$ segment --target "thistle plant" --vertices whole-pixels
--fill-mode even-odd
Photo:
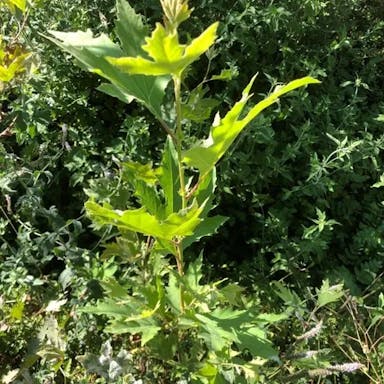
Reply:
[[[109,278],[100,282],[105,291],[105,297],[94,305],[87,305],[83,310],[109,317],[108,333],[139,335],[137,350],[161,361],[169,380],[184,378],[203,383],[226,382],[256,382],[261,368],[267,360],[280,360],[267,335],[267,328],[270,323],[285,318],[284,314],[268,317],[257,308],[241,299],[241,288],[234,284],[226,284],[222,281],[203,283],[202,256],[197,257],[187,265],[184,256],[185,249],[203,237],[213,235],[227,218],[211,215],[216,184],[216,165],[248,124],[283,95],[305,85],[319,83],[314,78],[305,77],[275,88],[267,97],[253,106],[249,106],[255,75],[242,92],[242,96],[222,118],[217,112],[206,139],[187,148],[185,122],[192,117],[184,112],[189,104],[189,92],[182,87],[188,68],[215,44],[219,25],[216,21],[194,39],[181,44],[178,32],[181,24],[188,19],[192,11],[185,0],[161,0],[163,23],[157,23],[150,35],[144,21],[125,0],[117,0],[116,34],[120,41],[120,46],[104,34],[94,38],[91,31],[63,32],[51,31],[49,39],[76,58],[84,68],[99,75],[109,82],[99,85],[99,90],[128,103],[136,100],[149,110],[165,132],[165,144],[159,165],[144,164],[128,161],[120,164],[122,177],[130,183],[140,206],[132,209],[132,203],[128,201],[126,210],[119,210],[105,203],[89,200],[85,205],[86,211],[96,227],[108,226],[118,228],[119,234],[114,242],[106,244],[105,256],[126,258],[132,268],[121,279]],[[168,111],[164,98],[168,87],[173,90],[173,104]],[[210,111],[205,110],[202,115],[209,117]],[[202,108],[205,101],[203,97],[200,101]]]

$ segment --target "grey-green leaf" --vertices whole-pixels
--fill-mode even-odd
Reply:
[[[120,57],[124,56],[123,50],[116,44],[111,41],[107,35],[103,34],[97,37],[93,37],[92,31],[88,30],[85,32],[80,31],[74,32],[67,32],[49,31],[53,37],[45,36],[50,40],[77,59],[83,69],[96,73],[108,80],[115,86],[109,87],[102,86],[102,91],[119,98],[121,101],[129,101],[134,98],[141,102],[157,117],[161,117],[161,105],[165,93],[165,89],[170,79],[165,76],[153,77],[141,75],[130,75],[122,72],[116,67],[108,62],[104,57]]]

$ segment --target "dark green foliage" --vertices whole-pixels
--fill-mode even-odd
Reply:
[[[370,283],[382,266],[383,247],[381,240],[383,236],[383,193],[380,186],[372,188],[382,175],[383,123],[379,116],[383,113],[382,89],[383,77],[380,65],[383,59],[383,52],[379,37],[383,29],[383,10],[376,2],[355,1],[351,2],[289,1],[266,2],[240,1],[232,3],[208,2],[196,7],[192,28],[217,16],[221,19],[221,45],[216,48],[216,56],[212,62],[212,73],[217,73],[224,62],[229,67],[241,68],[237,81],[223,84],[215,83],[213,90],[221,93],[221,100],[232,99],[256,68],[260,71],[255,89],[265,92],[278,82],[308,73],[322,80],[322,86],[298,91],[296,97],[281,101],[273,111],[269,110],[240,138],[234,151],[221,164],[220,202],[218,212],[231,217],[219,236],[209,241],[210,257],[213,263],[229,262],[236,266],[242,260],[256,272],[283,271],[301,274],[305,268],[316,280],[331,270],[336,280],[342,276],[363,286]],[[317,218],[317,208],[329,219],[339,223],[307,233]],[[196,68],[196,80],[203,69]],[[344,264],[344,269],[337,272],[337,267]]]

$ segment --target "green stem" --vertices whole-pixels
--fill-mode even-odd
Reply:
[[[171,130],[164,120],[163,120],[159,117],[157,117],[164,130],[165,130],[168,135],[170,135],[174,143],[178,142],[174,132]]]
[[[176,254],[175,255],[178,271],[180,278],[184,276],[184,272],[183,253],[182,240],[181,240],[175,243],[176,250]],[[185,309],[183,286],[182,282],[180,281],[179,293],[180,303],[180,309],[181,313],[184,313]]]
[[[182,209],[185,209],[187,205],[186,191],[185,182],[184,167],[182,163],[182,144],[183,136],[181,120],[182,120],[181,105],[181,80],[180,76],[173,76],[174,85],[175,107],[176,111],[176,115],[175,144],[177,152],[180,184],[180,194],[182,198]],[[178,271],[180,278],[184,275],[183,248],[182,239],[178,239],[176,243],[175,242],[176,252],[175,257],[176,259]],[[180,309],[183,314],[185,308],[183,286],[181,281],[180,286],[179,292],[180,298]]]
[[[178,156],[178,163],[180,182],[180,192],[182,199],[182,209],[185,209],[187,201],[186,197],[185,178],[184,171],[184,167],[182,163],[182,145],[183,135],[181,121],[182,114],[181,111],[181,80],[179,76],[173,76],[174,86],[175,103],[176,111],[176,127],[175,131],[176,141],[176,148]]]

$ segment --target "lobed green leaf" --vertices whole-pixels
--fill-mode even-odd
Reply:
[[[151,36],[152,37],[146,39],[146,44],[141,47],[149,56],[152,60],[140,56],[136,57],[107,57],[108,61],[125,73],[146,75],[151,76],[168,75],[172,75],[180,77],[185,68],[200,57],[215,42],[218,23],[214,23],[203,32],[200,36],[196,38],[187,46],[179,43],[177,32],[168,31],[158,22]]]
[[[201,221],[200,216],[204,206],[198,207],[196,203],[187,209],[171,214],[164,220],[160,220],[153,215],[147,212],[144,207],[139,209],[122,211],[112,209],[105,206],[101,206],[93,201],[88,201],[85,205],[88,215],[96,222],[102,225],[113,225],[119,228],[137,232],[167,241],[171,241],[178,237],[184,237],[193,234],[194,230]]]
[[[104,34],[94,38],[91,30],[84,32],[80,31],[74,32],[66,32],[50,31],[51,37],[45,36],[50,40],[77,59],[83,69],[96,73],[111,82],[111,85],[101,85],[98,89],[125,102],[131,102],[134,98],[141,102],[157,117],[161,117],[161,105],[165,93],[165,89],[169,81],[168,77],[159,77],[155,78],[141,75],[129,75],[121,71],[116,67],[108,62],[104,57],[120,57],[124,56],[124,52],[118,45],[114,43]]]
[[[217,115],[211,129],[209,137],[199,145],[188,150],[184,153],[183,162],[186,164],[199,170],[202,177],[205,177],[207,174],[223,156],[241,132],[259,113],[272,104],[281,96],[295,89],[311,83],[319,83],[319,81],[309,77],[305,77],[291,82],[284,86],[277,88],[274,92],[254,106],[246,115],[243,119],[240,117],[247,102],[251,96],[250,91],[255,79],[255,75],[242,93],[242,97],[222,119]]]

